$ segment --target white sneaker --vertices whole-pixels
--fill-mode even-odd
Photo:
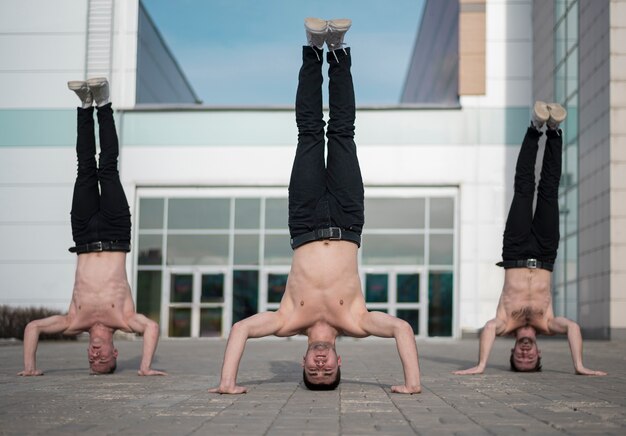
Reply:
[[[86,82],[92,94],[97,106],[100,107],[109,103],[109,86],[107,78],[99,77],[101,78],[92,78],[87,80]]]
[[[308,45],[315,47],[321,50],[323,46],[326,39],[328,29],[328,25],[327,21],[317,18],[309,17],[304,20]]]
[[[547,124],[548,128],[553,130],[558,129],[560,123],[564,121],[567,115],[567,111],[558,103],[550,103],[547,105],[550,115],[548,121],[547,119]]]
[[[350,28],[352,23],[350,19],[334,19],[329,21],[328,22],[328,33],[326,37],[326,43],[329,50],[334,50],[344,48],[344,37],[346,33]]]
[[[538,130],[549,120],[550,114],[548,106],[545,102],[541,101],[536,101],[534,105],[533,112],[531,118],[531,122],[534,127]]]
[[[87,109],[93,105],[93,97],[91,92],[86,82],[84,81],[68,81],[67,84],[69,89],[75,92],[81,101],[82,105],[80,106],[84,109]]]

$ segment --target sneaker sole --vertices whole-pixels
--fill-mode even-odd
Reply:
[[[67,84],[69,89],[74,91],[79,90],[83,88],[87,87],[87,83],[84,81],[68,81]]]
[[[91,78],[86,81],[86,84],[90,87],[99,87],[104,85],[107,83],[107,79],[105,78]]]
[[[305,28],[309,31],[313,33],[325,33],[327,29],[327,21],[316,18],[305,18]]]
[[[550,118],[550,113],[548,105],[544,102],[538,100],[535,104],[533,109],[534,113],[534,117],[538,120],[545,122]]]
[[[352,23],[351,19],[334,19],[329,21],[329,27],[335,30],[342,31],[346,31],[350,28]]]
[[[567,112],[560,104],[552,103],[548,105],[549,112],[550,114],[550,118],[558,123],[560,123],[565,120],[566,116],[567,116]]]

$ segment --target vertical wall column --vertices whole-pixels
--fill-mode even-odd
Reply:
[[[113,0],[89,0],[88,17],[87,40],[86,72],[87,78],[103,76],[109,78],[111,77],[113,37],[113,16],[114,4]]]

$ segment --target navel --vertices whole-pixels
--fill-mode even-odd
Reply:
[[[304,301],[302,299],[300,302],[300,306],[303,306],[304,305]]]
[[[343,305],[344,303],[342,298],[340,301],[340,305]]]
[[[111,304],[111,307],[113,308],[116,306],[113,304]]]

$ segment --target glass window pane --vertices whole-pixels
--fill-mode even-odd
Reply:
[[[190,198],[177,198],[169,200],[168,207],[168,229],[228,229],[230,226],[230,199]]]
[[[260,237],[257,233],[253,235],[234,235],[234,265],[259,265],[259,249]]]
[[[578,239],[576,234],[575,234],[565,239],[565,257],[565,281],[570,282],[577,279],[578,272],[577,268],[578,262],[577,263],[578,257]]]
[[[428,333],[429,336],[452,336],[452,310],[453,276],[452,272],[431,272],[429,275],[429,285],[428,289],[429,297],[428,308],[429,306]]]
[[[137,276],[137,312],[146,316],[157,323],[160,322],[161,294],[161,285],[162,271],[138,271]]]
[[[265,204],[265,227],[268,229],[288,229],[288,199],[267,198]]]
[[[409,309],[397,309],[397,317],[409,323],[411,326],[415,335],[419,335],[419,310]]]
[[[222,308],[205,308],[200,310],[200,337],[220,337],[222,334]]]
[[[169,337],[191,337],[191,310],[184,308],[170,308],[169,319]]]
[[[443,229],[452,229],[454,225],[454,198],[430,198],[430,228]]]
[[[255,270],[245,271],[236,269],[233,273],[233,312],[232,321],[234,323],[253,315],[257,313],[258,309],[259,276],[259,272]]]
[[[192,303],[193,276],[190,274],[171,274],[170,279],[171,284],[170,287],[170,302],[175,303]]]
[[[201,302],[224,302],[224,274],[220,273],[221,274],[203,274],[201,278]]]
[[[138,239],[138,265],[160,265],[162,262],[162,243],[163,239],[162,235],[140,235]]]
[[[267,296],[268,303],[280,303],[281,300],[285,291],[288,277],[288,274],[268,274],[268,298]]]
[[[419,302],[419,284],[420,286],[419,274],[397,274],[397,302],[406,303],[404,302],[411,303]]]
[[[139,229],[163,229],[164,205],[164,199],[160,198],[141,198],[139,205]]]
[[[260,199],[245,199],[237,198],[235,201],[235,229],[260,229]]]
[[[228,235],[169,235],[167,243],[167,265],[224,265],[228,263],[229,244]]]
[[[432,265],[452,265],[453,261],[453,235],[444,235],[430,234],[430,259],[429,263]]]
[[[268,265],[290,265],[293,252],[291,248],[289,235],[265,235],[265,249],[264,262]]]
[[[425,224],[425,200],[422,198],[365,198],[365,208],[367,216],[367,228],[373,229],[386,228],[395,229],[399,228],[414,229],[423,229]]]
[[[362,261],[364,265],[388,265],[392,264],[412,265],[424,263],[424,235],[408,235],[364,235],[362,249]]]
[[[366,274],[365,283],[366,281],[365,290],[365,294],[366,302],[371,303],[384,302],[388,301],[388,274]]]

